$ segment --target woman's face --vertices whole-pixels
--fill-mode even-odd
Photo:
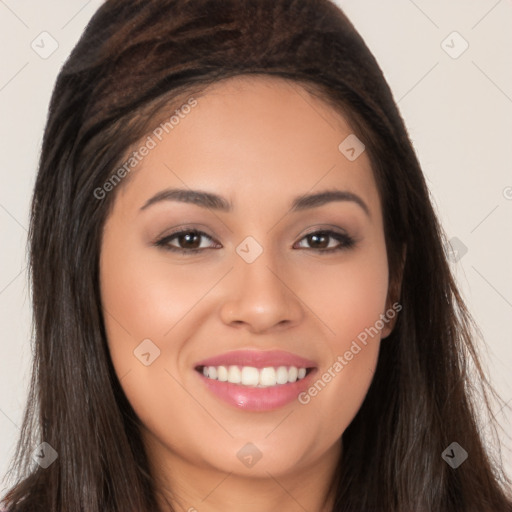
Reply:
[[[112,362],[127,397],[144,426],[143,437],[153,462],[166,468],[189,467],[257,477],[332,468],[339,456],[340,437],[359,409],[370,384],[377,360],[380,340],[388,335],[394,322],[387,317],[388,267],[380,201],[366,151],[342,117],[296,84],[279,79],[238,77],[217,84],[166,117],[176,116],[165,128],[159,124],[139,146],[146,146],[125,169],[129,177],[119,188],[112,213],[105,224],[101,254],[101,288],[104,316]]]

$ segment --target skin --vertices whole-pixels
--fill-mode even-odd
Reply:
[[[178,510],[299,511],[328,511],[327,487],[341,452],[340,437],[359,409],[371,382],[381,340],[392,332],[392,320],[305,406],[295,401],[279,409],[263,412],[244,411],[221,401],[204,386],[193,367],[199,360],[236,349],[285,350],[317,362],[319,376],[334,364],[363,330],[372,326],[389,307],[388,267],[380,199],[366,152],[350,162],[337,147],[353,131],[341,115],[296,84],[278,78],[238,76],[211,86],[197,100],[197,105],[138,165],[116,192],[114,207],[104,227],[100,264],[100,282],[110,354],[123,389],[143,425],[143,439],[160,489]],[[160,201],[140,210],[153,195],[172,187],[202,190],[222,195],[234,205],[231,213],[174,201]],[[330,189],[346,190],[358,195],[368,207],[369,215],[354,201],[337,201],[303,211],[290,212],[290,203],[296,196]],[[173,253],[154,243],[180,226],[199,229],[211,237],[197,240],[204,251],[196,254]],[[354,247],[324,255],[322,249],[340,245],[334,238],[311,242],[305,235],[327,228],[347,233],[357,241]],[[146,367],[132,353],[144,339],[150,339],[160,350],[160,356]],[[250,265],[235,250],[248,235],[261,245],[263,253]],[[263,455],[250,469],[237,458],[237,452],[250,441]],[[180,239],[174,238],[171,244],[180,248]]]

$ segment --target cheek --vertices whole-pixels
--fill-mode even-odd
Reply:
[[[197,405],[183,386],[183,370],[186,366],[189,340],[204,323],[209,310],[205,305],[208,301],[207,293],[231,267],[205,264],[171,264],[167,255],[139,248],[136,243],[131,248],[124,246],[112,239],[105,239],[100,265],[101,293],[104,309],[105,324],[111,360],[126,397],[144,426],[174,447],[186,446],[201,433],[201,427],[206,420],[197,409]],[[168,425],[176,423],[176,417],[184,418],[185,428],[175,428],[171,437],[166,430]],[[148,352],[150,364],[146,367],[143,354]]]
[[[321,320],[327,326],[324,337],[328,354],[311,387],[300,398],[299,402],[324,419],[325,434],[334,438],[344,431],[358,411],[365,397],[372,380],[378,357],[381,333],[383,326],[381,318],[385,311],[388,286],[388,268],[384,243],[372,250],[362,252],[347,265],[325,269],[326,275],[316,274],[316,284],[322,286],[313,302]]]
[[[333,266],[319,266],[309,269],[308,274],[315,277],[313,282],[305,282],[303,294],[315,306],[315,312],[327,328],[326,333],[326,338],[333,353],[343,352],[349,347],[352,340],[357,338],[360,334],[371,330],[372,335],[368,334],[368,338],[378,338],[380,334],[375,334],[375,330],[370,329],[375,326],[385,309],[388,290],[388,266],[384,242],[353,254],[347,262]],[[382,324],[378,323],[378,331],[382,330]]]
[[[100,281],[105,325],[111,359],[125,395],[144,425],[151,430],[158,431],[165,427],[176,421],[176,415],[185,416],[187,407],[193,406],[188,395],[173,377],[177,375],[176,366],[190,333],[187,314],[193,316],[194,306],[218,278],[215,272],[194,272],[182,266],[166,264],[163,257],[157,258],[136,246],[128,247],[129,234],[122,241],[113,237],[105,238],[100,261]],[[176,430],[169,442],[178,444],[188,442],[192,425],[188,429]],[[150,357],[143,357],[148,352]]]
[[[168,340],[171,332],[180,330],[182,321],[218,279],[219,271],[202,267],[200,269],[177,265],[170,265],[164,256],[159,255],[155,256],[149,251],[136,246],[120,251],[113,240],[106,240],[103,248],[100,267],[101,291],[108,339],[112,357],[120,361],[128,356],[133,356],[132,351],[143,340],[149,338],[163,350],[164,340]],[[173,350],[178,350],[179,346],[173,345]],[[128,357],[126,363],[132,362]],[[127,351],[128,346],[133,347]]]

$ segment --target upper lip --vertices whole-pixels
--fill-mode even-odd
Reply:
[[[236,350],[214,356],[196,363],[195,367],[212,366],[228,366],[232,365],[245,366],[249,366],[258,368],[286,366],[294,366],[298,368],[312,368],[316,367],[316,363],[292,353],[284,351],[276,350],[263,351],[259,350]]]

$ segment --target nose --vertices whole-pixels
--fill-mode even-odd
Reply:
[[[265,251],[254,263],[247,263],[243,260],[237,261],[234,268],[225,285],[225,299],[220,310],[221,319],[227,325],[245,327],[254,333],[260,333],[278,329],[290,328],[296,325],[302,320],[304,313],[303,303],[294,290],[294,281],[291,272],[284,272],[281,268],[277,269],[273,259],[265,255]]]

